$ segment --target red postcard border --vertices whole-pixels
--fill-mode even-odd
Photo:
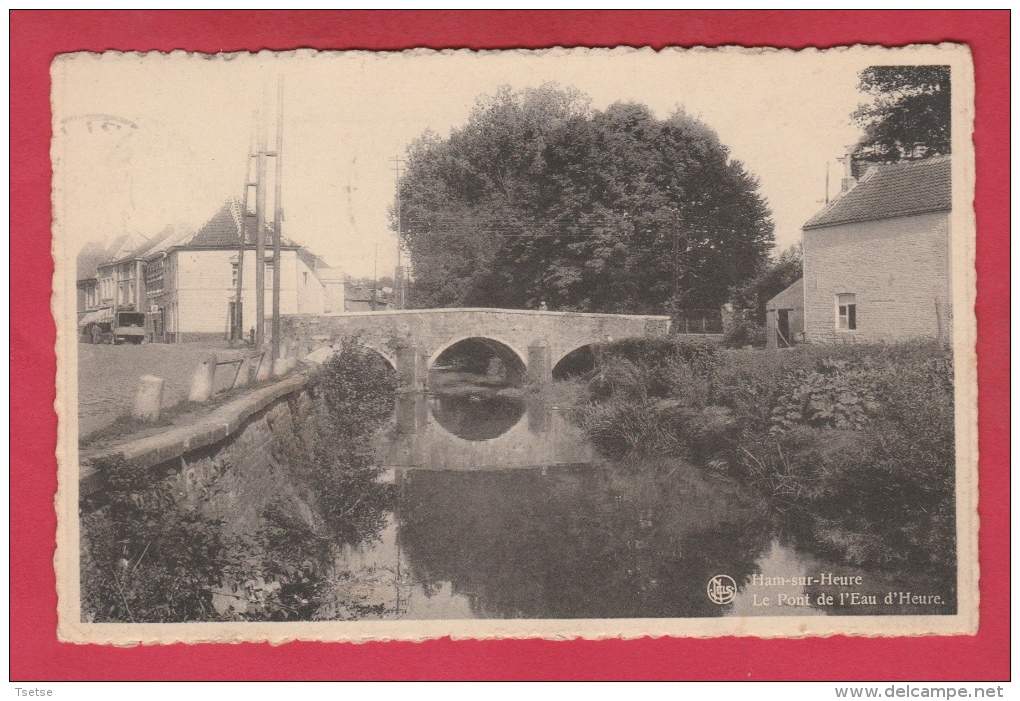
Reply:
[[[10,586],[10,680],[472,679],[1001,680],[1009,678],[1009,11],[635,11],[603,12],[315,11],[11,11],[10,16],[10,232],[11,353]],[[973,51],[976,79],[977,224],[980,493],[981,626],[977,636],[768,640],[742,638],[581,641],[431,641],[422,643],[181,645],[127,648],[70,645],[56,641],[56,594],[53,568],[56,418],[54,411],[55,333],[51,315],[49,63],[57,53],[84,50],[185,50],[209,52],[295,48],[396,50],[414,47],[487,49],[571,46],[719,45],[825,47],[858,43],[898,45],[946,41],[967,43]]]

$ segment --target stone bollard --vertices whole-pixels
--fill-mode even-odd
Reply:
[[[213,391],[217,359],[215,355],[207,355],[196,367],[192,377],[188,400],[193,402],[204,403],[208,401],[211,396]]]
[[[136,393],[132,416],[137,419],[150,422],[158,421],[160,415],[164,383],[164,379],[149,375],[140,377],[139,385]]]

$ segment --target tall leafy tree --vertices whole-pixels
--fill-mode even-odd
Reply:
[[[480,99],[466,124],[444,139],[428,132],[410,146],[407,171],[401,183],[403,239],[413,261],[412,303],[420,307],[466,305],[533,308],[545,300],[553,309],[618,312],[662,312],[678,307],[711,307],[724,302],[729,288],[760,269],[774,240],[769,210],[758,192],[758,183],[728,152],[710,128],[680,110],[660,121],[643,104],[617,103],[602,111],[593,110],[583,94],[549,85],[517,92],[507,87]]]
[[[950,67],[941,65],[915,65],[911,66],[871,66],[860,73],[859,89],[872,98],[870,102],[862,104],[853,115],[855,122],[865,129],[865,134],[855,148],[853,160],[866,163],[890,163],[951,153],[951,96]]]
[[[765,323],[766,306],[767,302],[803,276],[803,258],[801,245],[797,243],[792,245],[762,267],[759,273],[734,289],[730,296],[737,309],[751,313],[751,317],[757,324]]]

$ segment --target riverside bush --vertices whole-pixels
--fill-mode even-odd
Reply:
[[[723,466],[762,495],[775,513],[785,515],[800,539],[815,548],[856,564],[887,565],[904,562],[936,568],[951,568],[955,560],[955,460],[952,357],[948,348],[934,342],[801,347],[792,351],[774,352],[688,349],[669,340],[637,339],[600,346],[596,378],[589,386],[588,406],[580,419],[600,449],[612,455],[676,452],[704,464]],[[642,348],[649,350],[647,362],[641,359]]]
[[[210,619],[215,616],[211,595],[229,561],[222,533],[222,523],[186,508],[166,482],[152,485],[148,474],[118,460],[112,460],[102,466],[108,486],[105,505],[83,516],[81,558],[82,604],[83,616],[96,622],[173,622]]]
[[[225,490],[219,473],[211,480],[203,500],[193,504],[166,479],[114,459],[100,466],[107,489],[84,504],[81,520],[81,583],[83,619],[98,622],[180,622],[200,620],[308,620],[315,616],[328,590],[324,575],[332,562],[329,548],[338,543],[357,543],[377,535],[384,524],[389,488],[376,482],[380,471],[373,463],[369,443],[374,431],[391,415],[395,379],[374,353],[355,343],[346,343],[310,384],[311,400],[289,400],[294,431],[273,429],[272,469],[284,473],[285,492],[268,495],[257,512],[240,526],[208,515],[224,509],[212,505]],[[245,480],[242,468],[231,479]]]
[[[382,505],[386,498],[386,491],[377,481],[381,470],[373,462],[371,440],[373,435],[392,415],[396,385],[395,375],[377,354],[354,339],[345,341],[339,350],[326,361],[310,386],[313,404],[303,410],[299,408],[298,429],[294,436],[280,442],[280,459],[290,465],[309,482],[319,511],[337,541],[355,543],[378,532],[382,523]]]

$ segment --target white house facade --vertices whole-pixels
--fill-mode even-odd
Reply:
[[[237,306],[237,282],[240,274],[242,286],[241,307],[241,327],[245,336],[256,326],[256,249],[251,222],[241,261],[242,219],[238,200],[231,198],[197,231],[166,230],[121,256],[125,263],[111,262],[99,266],[95,281],[79,280],[80,302],[96,299],[105,308],[116,308],[124,291],[147,315],[147,338],[156,342],[182,342],[231,338]],[[343,311],[343,273],[284,236],[280,256],[280,314],[329,314]],[[273,298],[273,265],[272,230],[267,226],[263,232],[265,276],[264,311],[268,330]],[[111,289],[112,299],[106,299],[103,291]]]
[[[803,326],[805,342],[824,343],[894,341],[923,337],[950,339],[952,326],[950,259],[951,163],[949,156],[873,167],[856,183],[803,226]]]

